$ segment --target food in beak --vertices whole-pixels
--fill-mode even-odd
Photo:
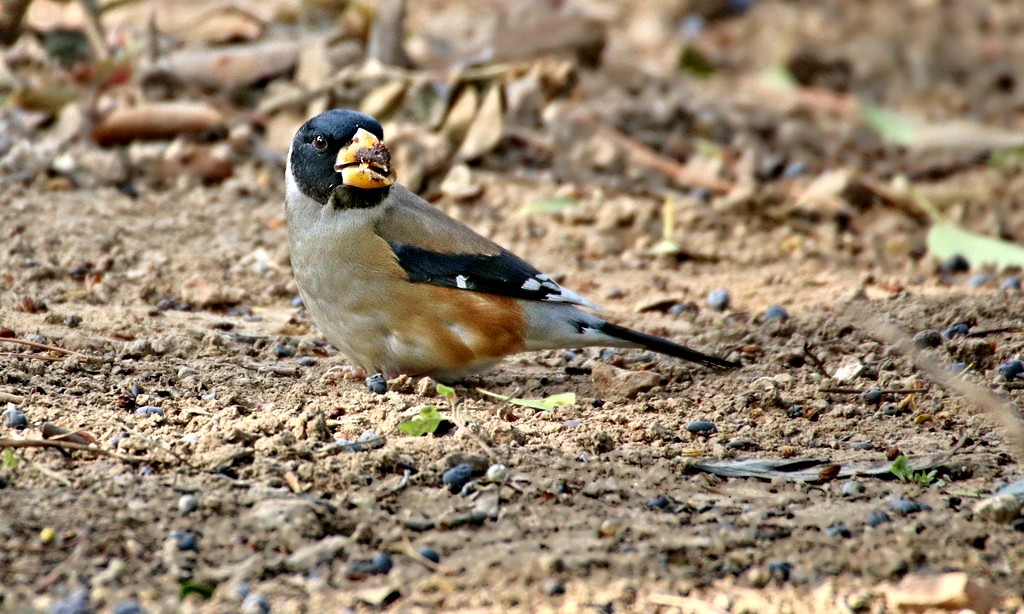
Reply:
[[[372,133],[359,128],[349,145],[339,151],[334,167],[342,176],[343,185],[365,189],[383,188],[392,185],[396,180],[391,164],[390,150]]]

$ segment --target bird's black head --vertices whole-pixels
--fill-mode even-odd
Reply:
[[[363,208],[376,206],[386,197],[394,179],[389,150],[383,143],[383,130],[379,122],[369,115],[346,109],[333,109],[312,118],[301,126],[294,137],[290,153],[290,171],[299,190],[317,202],[337,208]]]

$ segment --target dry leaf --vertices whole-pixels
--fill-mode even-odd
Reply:
[[[137,140],[168,139],[185,134],[203,134],[225,130],[225,119],[218,110],[205,103],[179,102],[142,103],[133,107],[119,107],[101,119],[92,131],[92,137],[98,143],[103,146],[127,143]]]
[[[504,132],[504,127],[502,103],[502,86],[498,83],[494,83],[485,95],[478,111],[456,155],[456,159],[462,161],[475,159],[493,150],[500,142]]]
[[[184,83],[197,85],[211,90],[232,90],[289,72],[296,66],[303,43],[298,41],[271,41],[252,44],[243,44],[211,49],[185,50],[171,54],[158,63],[147,75],[151,77],[158,74],[168,74]]]

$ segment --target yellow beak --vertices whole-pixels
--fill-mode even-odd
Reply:
[[[334,167],[342,176],[342,183],[347,186],[365,189],[383,188],[393,185],[395,181],[395,175],[391,165],[391,157],[389,149],[374,135],[365,129],[359,128],[349,145],[341,149],[337,155]]]

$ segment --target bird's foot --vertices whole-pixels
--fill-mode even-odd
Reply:
[[[335,380],[363,380],[367,378],[367,373],[362,367],[349,365],[334,365],[328,369],[323,376],[324,379]]]

